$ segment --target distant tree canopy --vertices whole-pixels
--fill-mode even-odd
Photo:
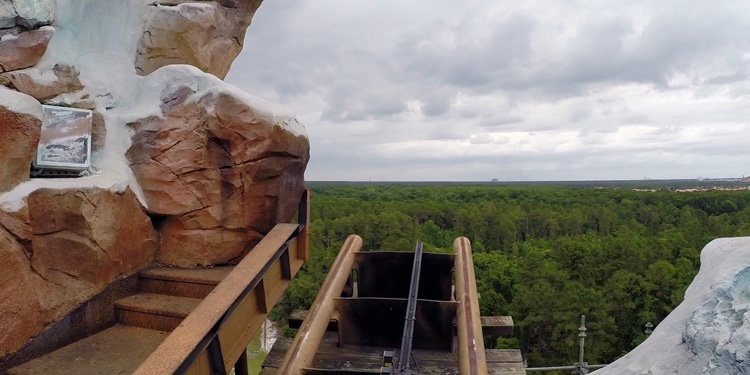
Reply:
[[[516,339],[501,339],[499,345],[519,344],[531,366],[571,364],[577,360],[577,331],[582,313],[587,316],[586,360],[590,363],[608,363],[630,350],[645,338],[643,331],[645,322],[657,324],[681,301],[685,290],[697,272],[701,249],[715,237],[750,236],[750,191],[720,191],[680,193],[666,191],[636,192],[626,188],[597,189],[548,186],[324,184],[313,186],[311,247],[313,257],[295,279],[275,313],[279,317],[310,305],[344,239],[352,233],[362,236],[365,250],[412,250],[417,240],[424,241],[426,251],[451,252],[454,238],[465,235],[472,241],[482,315],[512,315],[516,325]]]

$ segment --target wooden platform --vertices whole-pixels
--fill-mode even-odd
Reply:
[[[508,316],[481,316],[480,321],[484,335],[494,338],[512,336],[514,329],[514,323],[512,317]],[[298,329],[301,325],[307,315],[308,310],[295,310],[289,317],[287,321],[290,328]],[[330,331],[334,331],[338,329],[338,319],[331,318],[327,330]],[[456,324],[454,321],[454,327]]]
[[[63,348],[50,354],[31,361],[10,370],[9,375],[27,375],[68,374],[72,375],[87,374],[129,374],[168,336],[167,332],[146,329],[122,325],[117,325],[108,329]]]
[[[389,348],[366,346],[356,346],[352,345],[337,347],[335,333],[328,332],[315,357],[314,363],[315,369],[330,370],[344,370],[353,372],[372,373],[377,373],[383,363],[383,351],[395,349]],[[441,351],[413,350],[416,366],[411,367],[419,374],[435,374],[458,375],[458,356],[453,353]],[[491,349],[486,351],[487,365],[489,374],[502,375],[517,375],[526,374],[521,355],[520,350]],[[285,338],[279,338],[263,363],[264,370],[263,374],[275,374],[292,340]]]

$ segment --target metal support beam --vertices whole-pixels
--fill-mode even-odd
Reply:
[[[456,298],[460,303],[457,316],[460,373],[470,375],[484,375],[488,374],[480,317],[480,313],[473,264],[471,245],[468,239],[464,237],[459,237],[454,242],[453,247],[456,255],[454,268],[455,272]]]
[[[279,374],[300,374],[304,368],[311,367],[315,355],[334,311],[334,303],[333,298],[340,297],[345,286],[354,262],[354,252],[359,250],[362,246],[362,238],[356,235],[350,235],[345,241],[305,319],[289,349],[286,354],[278,371]]]
[[[292,277],[292,273],[289,253],[288,251],[289,247],[288,243],[284,245],[285,250],[281,250],[283,251],[280,257],[281,274],[283,278],[290,281]]]
[[[237,361],[234,367],[235,369],[235,375],[249,375],[249,370],[247,352],[245,350]]]
[[[208,350],[209,360],[211,364],[212,372],[214,374],[227,374],[226,369],[224,364],[223,355],[220,343],[218,336],[214,336],[210,342],[207,349]]]
[[[416,310],[418,301],[419,281],[423,248],[423,242],[419,241],[416,246],[414,256],[408,299],[402,339],[398,360],[398,373],[410,374],[410,361],[414,328]]]

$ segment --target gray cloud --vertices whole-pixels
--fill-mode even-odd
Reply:
[[[518,2],[471,0],[460,3],[431,0],[396,1],[278,0],[263,2],[247,34],[244,49],[226,80],[255,95],[287,105],[307,125],[313,147],[308,179],[373,179],[487,180],[491,178],[532,179],[570,179],[715,176],[748,174],[750,155],[738,140],[746,140],[750,115],[750,37],[750,3],[742,1],[705,2],[701,1],[534,1]]]

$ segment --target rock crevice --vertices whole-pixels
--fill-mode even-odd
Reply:
[[[167,264],[185,267],[229,262],[245,253],[261,236],[241,234],[243,229],[261,233],[268,231],[272,223],[290,220],[296,209],[296,203],[304,188],[301,177],[309,156],[307,139],[290,133],[269,119],[251,115],[254,111],[252,107],[228,94],[209,90],[204,92],[182,87],[162,96],[162,116],[152,116],[129,124],[134,130],[133,143],[127,154],[134,172],[143,190],[150,214],[167,216],[160,230],[162,242],[157,261]],[[220,249],[209,255],[194,246],[185,247],[181,244],[187,237],[198,238],[201,246],[205,245]]]

